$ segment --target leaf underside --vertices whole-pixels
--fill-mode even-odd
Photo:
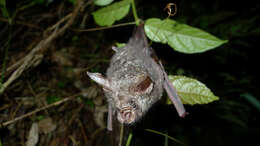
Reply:
[[[113,0],[94,0],[94,4],[100,6],[104,6],[109,4],[113,2]]]
[[[123,18],[128,14],[130,7],[130,0],[122,0],[124,1],[117,2],[105,7],[98,10],[92,13],[93,16],[96,23],[101,26],[111,26],[114,22]]]
[[[194,105],[195,104],[207,104],[214,101],[219,100],[219,98],[212,93],[210,89],[206,87],[206,85],[202,83],[197,80],[183,76],[177,76],[169,75],[169,78],[171,82],[176,89],[179,96],[183,103],[184,104]]]

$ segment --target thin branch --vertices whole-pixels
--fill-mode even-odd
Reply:
[[[27,56],[25,56],[23,64],[15,71],[12,74],[5,83],[3,83],[0,87],[0,96],[8,86],[15,80],[19,77],[21,76],[21,75],[24,71],[32,66],[37,66],[41,62],[43,58],[43,54],[49,47],[52,41],[64,33],[67,28],[72,25],[75,19],[75,18],[78,14],[83,2],[83,0],[77,0],[77,4],[74,9],[72,13],[69,14],[52,26],[51,29],[47,29],[47,30],[51,30],[54,29],[54,31],[52,31],[50,35],[46,36],[47,38],[44,39],[39,42],[32,50]],[[58,30],[58,26],[68,18],[70,18],[66,24],[62,27],[59,29]]]
[[[22,25],[32,28],[40,30],[44,30],[42,28],[36,25],[24,22],[20,21],[15,21],[14,23],[21,25]],[[9,23],[9,20],[6,18],[1,18],[0,16],[0,21],[4,22]]]
[[[56,102],[45,106],[37,109],[21,116],[15,118],[11,120],[1,123],[0,126],[1,127],[3,126],[4,127],[17,121],[21,120],[30,116],[39,112],[55,106],[57,106],[63,103],[73,99],[73,97],[75,97],[81,94],[82,93],[78,93],[78,94],[68,97]]]

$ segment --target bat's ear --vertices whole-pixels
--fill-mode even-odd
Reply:
[[[110,84],[109,80],[101,74],[99,73],[93,73],[87,72],[87,75],[94,81],[100,85],[103,86],[104,91],[105,90],[113,90],[109,87],[111,87]]]
[[[135,85],[130,87],[129,90],[131,94],[137,95],[144,94],[148,94],[152,91],[153,87],[153,83],[150,77],[148,76],[142,76],[139,81]]]

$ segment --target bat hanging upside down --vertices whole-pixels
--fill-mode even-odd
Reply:
[[[177,94],[177,92],[169,80],[164,68],[151,47],[149,47],[147,39],[145,35],[144,29],[144,25],[142,22],[135,30],[132,36],[124,47],[120,48],[113,47],[112,49],[116,52],[113,56],[111,60],[110,65],[105,76],[99,73],[93,73],[87,72],[88,76],[93,80],[102,86],[106,96],[108,103],[108,115],[107,126],[108,130],[112,131],[112,118],[114,114],[116,114],[118,121],[125,124],[131,124],[137,121],[148,111],[151,106],[161,98],[163,92],[163,88],[165,89],[169,97],[173,103],[180,117],[184,117],[186,113],[184,107]]]

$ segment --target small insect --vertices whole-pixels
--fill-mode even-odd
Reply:
[[[139,120],[149,110],[151,106],[161,98],[164,88],[172,101],[180,117],[184,117],[186,113],[184,107],[179,98],[175,89],[169,80],[167,75],[161,63],[153,50],[149,45],[144,31],[144,25],[142,22],[136,29],[126,45],[125,47],[119,48],[113,47],[112,49],[116,52],[113,56],[110,62],[110,65],[105,76],[99,73],[93,73],[87,72],[88,76],[93,80],[102,86],[108,102],[108,115],[107,126],[108,130],[112,130],[112,118],[115,113],[119,122],[125,124],[132,124]]]
[[[168,15],[168,17],[175,16],[177,12],[177,5],[174,3],[168,3],[164,9],[164,11],[167,11]]]

